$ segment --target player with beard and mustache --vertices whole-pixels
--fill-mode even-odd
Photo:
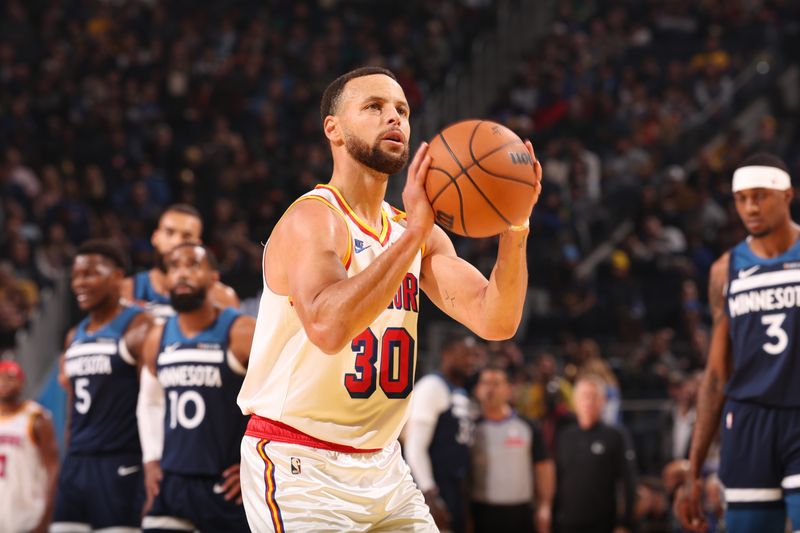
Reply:
[[[757,531],[764,533],[785,531],[787,513],[795,532],[800,529],[800,363],[800,227],[791,218],[790,206],[794,193],[787,167],[781,159],[771,154],[758,153],[747,158],[733,174],[732,187],[736,208],[749,236],[720,257],[710,269],[709,302],[713,323],[712,335],[704,377],[698,393],[697,417],[691,445],[687,481],[676,498],[675,511],[684,527],[692,531],[706,531],[709,523],[701,510],[703,485],[702,470],[710,446],[721,426],[721,444],[718,475],[725,488],[727,530],[733,533]]]
[[[123,305],[120,299],[120,287],[125,275],[126,261],[121,251],[110,241],[95,240],[86,242],[78,248],[71,270],[71,285],[80,309],[89,315],[67,333],[59,380],[67,392],[68,420],[65,431],[66,453],[59,477],[53,521],[51,531],[82,531],[116,528],[120,531],[134,530],[140,524],[143,500],[142,456],[136,420],[136,406],[139,389],[138,377],[142,361],[142,349],[145,337],[154,320],[139,307]]]
[[[424,142],[409,167],[403,199],[407,214],[384,202],[389,176],[401,170],[408,161],[410,132],[408,101],[392,72],[379,67],[364,67],[338,77],[323,93],[320,118],[334,158],[331,180],[299,198],[277,223],[265,248],[263,263],[264,284],[249,367],[238,401],[243,413],[252,415],[242,445],[242,491],[252,531],[362,531],[366,529],[436,531],[436,526],[401,454],[397,438],[407,417],[414,381],[420,288],[446,313],[485,339],[507,339],[517,332],[528,282],[526,259],[527,224],[510,228],[499,237],[498,259],[489,280],[455,253],[454,245],[438,226],[423,186],[431,160]],[[527,142],[536,177],[538,195],[541,168]]]
[[[163,264],[163,255],[177,245],[188,242],[201,242],[203,226],[201,215],[194,207],[186,204],[175,204],[166,208],[159,219],[158,225],[150,238],[156,254],[156,266],[125,279],[122,285],[122,297],[126,300],[141,305],[153,315],[160,319],[174,315],[166,285],[166,276]],[[238,308],[240,303],[236,294],[231,287],[217,281],[211,289],[212,298],[216,304],[222,307],[230,306]]]
[[[138,415],[145,466],[145,481],[148,511],[141,525],[144,531],[249,531],[240,496],[239,474],[240,444],[247,421],[235,403],[248,362],[255,320],[230,307],[221,309],[212,298],[213,287],[219,280],[214,256],[202,244],[182,243],[165,255],[166,281],[175,315],[153,328],[146,338],[144,351],[145,365],[139,402]]]

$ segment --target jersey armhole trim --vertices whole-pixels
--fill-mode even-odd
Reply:
[[[123,361],[129,365],[136,366],[136,361],[128,349],[127,344],[123,336],[120,340],[118,344],[118,348],[119,354]]]

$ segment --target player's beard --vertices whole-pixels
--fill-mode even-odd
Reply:
[[[206,297],[206,287],[200,287],[191,292],[178,294],[173,291],[170,291],[170,305],[178,312],[190,312],[200,308],[204,304]]]
[[[400,171],[407,163],[409,156],[409,149],[407,143],[402,153],[396,156],[386,152],[380,148],[380,139],[374,145],[370,146],[364,141],[353,135],[345,133],[345,146],[348,152],[355,159],[366,166],[378,172],[389,175]]]

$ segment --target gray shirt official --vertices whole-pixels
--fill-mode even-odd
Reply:
[[[549,458],[541,433],[536,423],[512,413],[508,418],[499,421],[482,418],[478,421],[472,451],[472,501],[493,505],[515,505],[533,503],[534,477],[533,464]]]

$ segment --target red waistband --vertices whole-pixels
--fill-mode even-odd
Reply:
[[[253,414],[250,418],[245,433],[246,436],[250,436],[262,439],[267,439],[278,442],[298,444],[314,448],[347,453],[372,453],[380,451],[382,449],[360,449],[330,442],[315,438],[300,431],[286,424]]]

